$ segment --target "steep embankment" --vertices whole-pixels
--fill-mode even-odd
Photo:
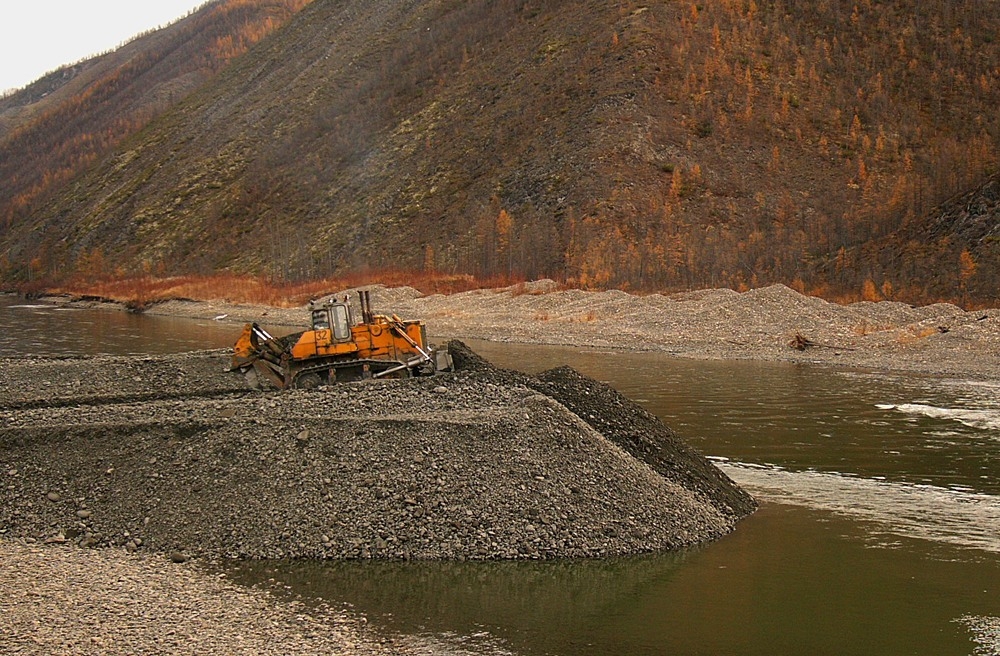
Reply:
[[[996,166],[1000,98],[1000,16],[978,0],[796,3],[762,2],[645,3],[381,0],[361,3],[317,0],[281,30],[229,66],[217,79],[63,189],[59,196],[14,224],[0,244],[9,277],[29,278],[76,269],[94,275],[116,271],[208,272],[223,268],[288,278],[317,277],[336,271],[403,267],[509,275],[564,277],[581,285],[676,289],[705,286],[754,287],[776,281],[825,292],[924,300],[936,294],[994,299],[998,253],[957,233],[918,245],[928,253],[899,267],[863,246],[884,239],[901,248],[900,226],[923,224],[937,203],[981,182]],[[979,268],[965,276],[958,258],[967,249]]]
[[[114,545],[217,557],[262,558],[526,558],[587,557],[676,549],[721,536],[754,508],[753,500],[638,407],[596,382],[559,370],[543,380],[495,369],[455,343],[452,348],[465,370],[434,378],[341,385],[315,392],[256,393],[245,390],[241,376],[225,372],[226,353],[215,352],[155,358],[22,359],[4,361],[0,437],[0,527],[8,537],[90,546]]]

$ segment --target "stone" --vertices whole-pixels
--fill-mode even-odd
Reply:
[[[60,494],[56,492],[49,492],[46,496],[49,500],[53,502],[57,502],[61,500],[61,498],[62,498]]]

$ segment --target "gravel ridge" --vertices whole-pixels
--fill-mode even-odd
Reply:
[[[494,368],[456,342],[450,347],[465,370],[432,378],[339,385],[315,391],[258,392],[247,390],[240,375],[226,372],[227,351],[209,351],[154,358],[99,357],[69,361],[20,359],[2,362],[6,384],[0,394],[0,535],[31,541],[163,552],[177,557],[246,558],[533,559],[619,555],[681,548],[722,536],[755,507],[752,500],[712,466],[669,434],[649,432],[658,421],[602,384],[571,372],[555,372],[548,381]],[[134,388],[147,374],[156,381],[155,398],[134,399]],[[633,433],[607,430],[613,424],[638,427]],[[51,366],[60,373],[58,390],[51,387]],[[662,437],[659,460],[648,456]],[[649,466],[673,460],[673,469]]]
[[[376,310],[424,320],[435,336],[509,342],[583,346],[641,351],[660,351],[693,359],[741,359],[797,362],[997,379],[1000,354],[1000,308],[965,310],[946,302],[916,307],[890,300],[842,305],[803,295],[781,284],[739,292],[723,288],[666,294],[636,295],[617,290],[603,291],[564,290],[549,279],[504,288],[427,296],[412,288],[370,285]],[[230,322],[260,321],[267,325],[302,326],[305,309],[232,304],[221,301],[170,301],[152,306],[147,313],[208,319],[224,314]],[[812,345],[801,352],[789,345],[800,335]],[[330,290],[341,296],[354,290]]]

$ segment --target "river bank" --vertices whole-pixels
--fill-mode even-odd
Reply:
[[[161,554],[137,554],[115,549],[85,550],[62,546],[41,546],[0,539],[0,653],[7,654],[116,654],[156,653],[212,655],[251,654],[269,655],[354,654],[361,656],[459,655],[466,652],[403,637],[378,634],[362,618],[329,607],[310,605],[261,589],[239,586],[192,563],[176,564]]]
[[[651,348],[691,358],[775,359],[796,362],[820,362],[845,366],[869,366],[876,369],[909,371],[988,378],[996,378],[996,312],[964,313],[950,305],[927,308],[894,308],[894,304],[848,306],[848,313],[809,301],[802,304],[819,316],[816,333],[802,331],[809,323],[791,311],[802,300],[780,288],[736,298],[729,293],[704,292],[705,298],[674,298],[669,312],[654,320],[679,326],[671,340],[653,335]],[[614,293],[585,295],[577,307],[588,308],[585,314],[574,314],[572,298],[576,293],[546,292],[528,288],[441,298],[421,297],[410,290],[375,290],[376,309],[427,320],[434,335],[479,335],[499,341],[517,341],[541,343],[586,343],[597,348],[630,348],[650,316],[627,309],[602,318],[595,307],[633,306],[636,299]],[[301,326],[306,316],[303,309],[281,310],[216,303],[172,302],[152,307],[150,313],[216,319],[237,324],[245,320],[258,320],[267,326]],[[709,338],[683,333],[705,323],[705,316],[723,315],[720,300],[732,311],[760,301],[760,311],[737,322],[708,322],[716,337],[730,330],[745,333],[737,341],[720,344]],[[822,342],[827,334],[853,340],[833,345],[846,347],[839,351],[820,346],[798,351],[787,346],[783,339],[801,332],[811,341]],[[978,618],[976,629],[982,636],[982,653],[997,653],[995,618]],[[873,315],[883,318],[896,309],[903,315],[896,328],[887,323],[879,330],[868,332],[873,326],[861,310],[873,310]],[[49,547],[44,558],[61,560],[65,547]],[[777,336],[765,324],[769,321],[781,327]],[[544,333],[547,326],[558,328],[551,336]],[[703,313],[697,310],[703,300],[709,304]],[[548,303],[566,315],[544,309]],[[616,333],[616,327],[624,327],[633,332]],[[463,327],[462,315],[473,315]],[[174,629],[168,624],[160,624],[164,632]],[[32,653],[49,653],[52,649],[38,649]],[[101,551],[125,556],[119,550]],[[80,586],[80,594],[87,594],[86,586]],[[425,310],[438,313],[430,319]],[[398,648],[391,653],[411,653]],[[872,353],[857,353],[862,349],[870,349]]]
[[[997,359],[1000,354],[1000,309],[969,311],[944,303],[921,307],[888,301],[838,305],[777,285],[741,293],[726,289],[706,290],[667,295],[633,295],[618,291],[594,292],[561,289],[552,281],[544,280],[501,289],[427,295],[407,287],[372,286],[375,311],[424,320],[434,338],[476,338],[494,341],[664,352],[684,358],[783,361],[989,379],[998,378]],[[231,304],[223,300],[197,301],[173,300],[148,306],[148,314],[215,320],[237,324],[255,320],[265,327],[302,326],[308,321],[306,309]],[[47,302],[91,307],[96,305],[124,309],[125,305],[53,296]],[[329,290],[342,296],[346,290]]]

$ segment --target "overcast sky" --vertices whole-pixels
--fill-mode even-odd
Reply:
[[[185,15],[192,9],[204,4],[206,0],[0,0],[0,92],[24,86],[52,70],[95,54],[113,49],[137,34],[171,22]]]

